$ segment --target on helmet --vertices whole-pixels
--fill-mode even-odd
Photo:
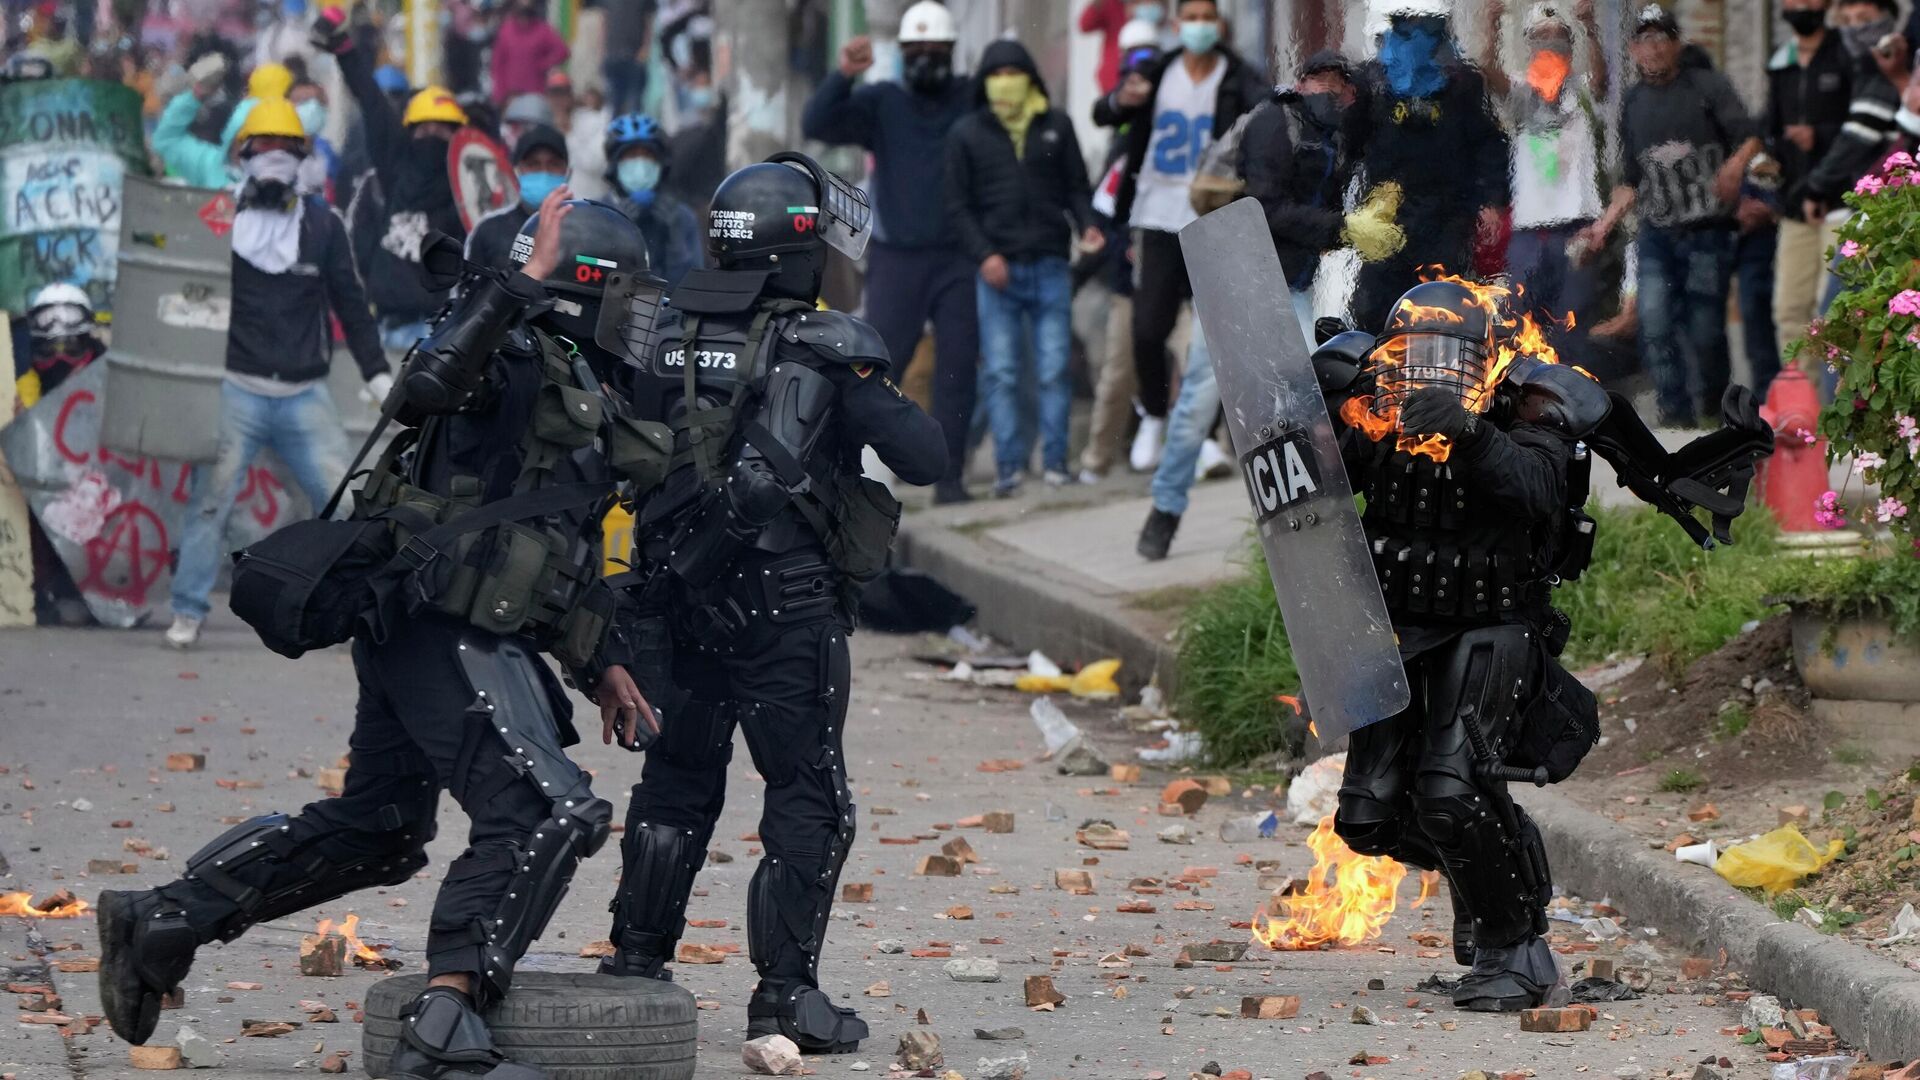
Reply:
[[[1143,19],[1131,19],[1122,26],[1116,43],[1123,54],[1136,48],[1155,47],[1159,44],[1159,33],[1155,25]]]
[[[28,305],[27,321],[30,335],[35,338],[59,338],[76,336],[91,331],[94,315],[90,299],[83,289],[69,283],[56,283],[45,286],[32,296]]]
[[[307,134],[295,107],[285,97],[268,97],[257,101],[250,110],[235,135],[235,145],[243,147],[247,140],[256,137],[279,137],[306,140]]]
[[[1412,392],[1427,387],[1440,387],[1457,396],[1464,409],[1482,413],[1491,403],[1493,394],[1487,378],[1495,356],[1499,317],[1491,301],[1459,281],[1441,280],[1422,283],[1407,291],[1394,305],[1371,356],[1378,390],[1373,407],[1379,416],[1398,409]]]
[[[386,94],[396,94],[406,91],[409,85],[405,74],[399,67],[389,64],[377,68],[374,73],[375,83]]]
[[[467,114],[460,106],[452,93],[443,87],[430,86],[414,94],[408,103],[403,115],[403,125],[408,126],[430,122],[442,122],[464,127],[468,122]]]
[[[637,225],[614,207],[596,201],[575,199],[563,204],[572,208],[561,224],[562,257],[551,274],[541,282],[557,300],[549,319],[556,328],[578,342],[593,342],[598,319],[598,307],[610,275],[617,272],[631,276],[650,269],[648,247]],[[522,267],[530,260],[541,217],[537,212],[527,217],[508,254],[514,267]]]
[[[501,114],[501,122],[506,123],[533,124],[553,124],[554,114],[551,106],[544,94],[534,93],[523,93],[515,96],[509,100]]]
[[[607,162],[611,168],[625,151],[635,146],[644,146],[663,162],[668,155],[664,130],[655,117],[636,112],[617,116],[608,123],[603,145]]]
[[[921,0],[908,8],[902,17],[897,41],[902,45],[925,42],[952,44],[958,39],[957,24],[952,14],[945,5],[937,0]]]
[[[255,67],[249,76],[247,87],[247,96],[264,99],[268,98],[285,97],[291,89],[295,80],[292,71],[284,65],[276,62],[268,62]]]
[[[722,269],[748,268],[747,264],[763,262],[768,256],[817,251],[824,243],[817,230],[819,189],[809,176],[780,164],[764,162],[744,167],[727,177],[715,191],[708,213],[708,250]]]
[[[825,249],[830,246],[851,258],[860,258],[870,234],[871,214],[864,194],[802,153],[786,151],[732,173],[715,192],[708,213],[708,250],[722,270],[767,270],[774,275],[768,286],[776,294],[807,300],[816,299],[825,267]]]

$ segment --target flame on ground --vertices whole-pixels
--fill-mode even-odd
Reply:
[[[1301,701],[1297,696],[1286,694],[1275,694],[1273,698],[1277,701],[1290,707],[1296,716],[1301,715],[1302,711]]]
[[[1420,878],[1420,893],[1410,905],[1410,908],[1419,908],[1432,897],[1440,878],[1439,872],[1434,870],[1422,870]]]
[[[1303,715],[1301,700],[1297,696],[1285,694],[1275,694],[1273,699],[1292,708],[1295,717]],[[1314,737],[1318,738],[1317,728],[1313,720],[1308,718],[1308,730]]]
[[[92,911],[92,904],[63,890],[45,898],[47,907],[34,906],[32,892],[0,893],[0,916],[65,919],[83,917]]]
[[[357,935],[356,931],[360,920],[358,914],[349,914],[338,927],[338,935],[346,941],[349,960],[357,966],[378,970],[387,970],[394,966],[394,962],[383,956],[380,952],[365,944]],[[326,917],[317,924],[312,939],[323,940],[335,931],[335,925],[332,919]]]
[[[1302,894],[1280,898],[1286,909],[1284,918],[1269,918],[1264,909],[1255,912],[1251,935],[1259,943],[1272,950],[1312,950],[1334,944],[1355,945],[1378,938],[1396,908],[1398,887],[1408,872],[1405,866],[1389,858],[1356,855],[1335,833],[1332,814],[1322,819],[1306,843],[1316,858]]]

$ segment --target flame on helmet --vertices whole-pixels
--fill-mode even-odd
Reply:
[[[1443,281],[1457,284],[1470,291],[1492,316],[1496,331],[1496,350],[1480,385],[1470,391],[1468,400],[1462,403],[1472,411],[1483,411],[1513,363],[1524,355],[1546,364],[1557,364],[1561,362],[1543,327],[1529,312],[1514,316],[1509,311],[1511,301],[1525,290],[1498,281],[1482,282],[1446,272],[1441,265],[1422,267],[1422,282]],[[1376,414],[1372,396],[1349,398],[1340,408],[1341,419],[1375,442],[1399,431],[1398,409],[1390,406]],[[1451,443],[1445,436],[1397,434],[1396,450],[1445,462],[1451,453]],[[1465,318],[1448,309],[1410,304],[1403,301],[1396,306],[1388,322],[1404,315],[1408,318],[1462,324]],[[1375,365],[1394,366],[1405,364],[1407,351],[1404,338],[1395,337],[1383,343],[1372,352],[1371,360]],[[1549,319],[1549,325],[1570,331],[1575,325],[1574,313],[1569,310],[1563,319]],[[1583,375],[1592,375],[1576,366]]]
[[[1448,308],[1413,304],[1403,298],[1396,306],[1389,318],[1389,324],[1404,317],[1408,321],[1431,321],[1441,323],[1464,324],[1465,320],[1464,316]]]

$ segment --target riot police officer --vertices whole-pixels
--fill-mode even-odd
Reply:
[[[401,884],[426,865],[439,791],[448,788],[471,819],[470,845],[449,867],[435,903],[426,945],[428,986],[405,1010],[404,1036],[386,1076],[399,1080],[484,1076],[499,1080],[536,1080],[542,1073],[503,1058],[480,1015],[508,991],[516,963],[558,906],[579,861],[598,850],[610,833],[612,811],[563,749],[576,740],[567,695],[537,651],[554,654],[581,687],[615,687],[599,647],[615,605],[600,575],[598,512],[613,491],[611,407],[600,392],[612,358],[592,345],[602,282],[577,268],[645,268],[646,250],[636,229],[608,206],[568,202],[561,187],[527,223],[513,250],[519,272],[486,274],[415,351],[383,413],[404,425],[356,498],[356,517],[384,516],[393,522],[400,551],[352,648],[359,698],[344,791],[292,815],[268,814],[238,825],[188,859],[184,877],[153,890],[100,894],[103,1011],[118,1036],[143,1043],[154,1030],[162,997],[186,976],[198,947],[369,886]],[[602,697],[609,713],[634,700]]]
[[[1544,935],[1552,884],[1540,832],[1506,790],[1509,783],[1555,784],[1571,774],[1599,737],[1596,699],[1556,660],[1570,636],[1570,620],[1551,606],[1551,588],[1580,576],[1592,559],[1596,522],[1586,514],[1591,452],[1608,461],[1623,486],[1676,521],[1703,550],[1731,542],[1730,522],[1743,511],[1757,462],[1772,453],[1774,438],[1749,389],[1733,385],[1722,399],[1722,426],[1669,453],[1625,400],[1573,366],[1526,352],[1535,336],[1505,311],[1505,290],[1446,277],[1414,286],[1393,305],[1380,338],[1349,331],[1326,341],[1312,356],[1355,488],[1367,496],[1362,521],[1412,693],[1407,710],[1352,731],[1334,827],[1353,850],[1447,873],[1455,909],[1454,959],[1472,968],[1455,986],[1454,1004],[1475,1011],[1512,1011],[1561,1001],[1565,986]]]
[[[1414,696],[1408,711],[1352,732],[1335,828],[1352,849],[1448,873],[1456,908],[1455,958],[1473,966],[1454,992],[1457,1006],[1494,1012],[1539,1006],[1560,979],[1543,934],[1551,888],[1539,833],[1492,770],[1509,759],[1535,709],[1566,707],[1597,734],[1594,700],[1554,659],[1566,639],[1566,619],[1549,606],[1550,584],[1566,566],[1579,501],[1569,501],[1576,441],[1607,415],[1610,401],[1598,385],[1571,370],[1527,362],[1525,374],[1552,382],[1557,397],[1534,394],[1516,377],[1495,384],[1500,315],[1486,295],[1455,280],[1418,284],[1395,304],[1379,340],[1354,332],[1335,337],[1316,351],[1315,362],[1343,428],[1343,453],[1356,490],[1368,495],[1363,520]]]
[[[748,893],[749,949],[760,980],[749,1002],[749,1038],[781,1032],[809,1052],[851,1051],[867,1034],[867,1024],[819,989],[817,970],[837,878],[856,831],[842,746],[850,680],[848,645],[856,586],[883,568],[899,509],[883,486],[860,475],[860,450],[867,445],[906,483],[932,484],[946,467],[942,430],[887,379],[889,357],[875,330],[855,318],[815,308],[829,246],[856,257],[868,237],[865,196],[803,155],[784,153],[734,173],[717,189],[708,216],[708,249],[718,269],[692,271],[673,289],[655,349],[635,368],[629,395],[641,415],[667,418],[675,434],[673,467],[665,483],[636,510],[636,622],[626,630],[632,670],[660,718],[662,736],[649,751],[625,821],[622,881],[612,906],[615,954],[602,963],[603,972],[662,978],[684,926],[686,901],[720,813],[735,727],[741,727],[767,791],[759,835],[766,849]]]

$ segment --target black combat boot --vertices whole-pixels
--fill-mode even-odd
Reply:
[[[470,996],[452,987],[430,987],[410,1003],[402,1015],[402,1036],[382,1080],[546,1080],[546,1074],[535,1068],[507,1060],[493,1042],[491,1034]]]
[[[176,990],[191,967],[195,950],[202,941],[187,921],[184,911],[158,891],[108,891],[98,895],[96,916],[101,953],[98,980],[104,1015],[116,1035],[132,1045],[144,1044],[157,1025],[162,998]]]
[[[615,949],[613,955],[602,958],[598,966],[598,973],[604,975],[650,978],[673,983],[673,973],[665,967],[670,957],[645,947],[637,947],[636,938],[648,938],[657,936],[617,932],[612,939]]]
[[[1453,994],[1455,1007],[1479,1012],[1512,1012],[1553,1004],[1553,997],[1565,998],[1565,987],[1555,958],[1546,940],[1538,935],[1530,935],[1513,945],[1495,948],[1483,946],[1475,949],[1472,970],[1462,977]]]
[[[1137,554],[1150,561],[1164,560],[1168,555],[1170,546],[1181,520],[1181,515],[1164,512],[1156,508],[1151,510],[1142,530],[1136,546]]]
[[[869,1033],[868,1026],[853,1009],[834,1005],[828,995],[816,987],[799,985],[784,989],[771,989],[763,982],[749,1001],[747,1040],[779,1033],[792,1040],[804,1054],[833,1054],[854,1052]]]

